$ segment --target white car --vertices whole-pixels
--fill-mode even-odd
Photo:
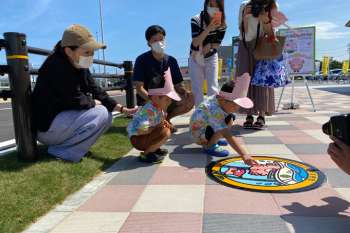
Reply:
[[[342,75],[342,69],[333,69],[329,71],[329,79],[332,80],[338,80]]]

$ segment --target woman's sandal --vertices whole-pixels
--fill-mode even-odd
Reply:
[[[244,122],[243,127],[245,129],[251,129],[255,128],[253,126],[254,121],[254,117],[252,115],[248,115],[246,118],[246,121]]]
[[[256,119],[258,120],[254,123],[253,128],[257,130],[263,130],[267,127],[266,126],[265,118],[261,116],[260,116]]]

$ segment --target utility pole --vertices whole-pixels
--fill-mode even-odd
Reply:
[[[101,36],[102,44],[104,44],[104,34],[103,21],[103,17],[102,13],[103,11],[102,0],[99,0],[99,8],[100,24]],[[102,56],[104,62],[105,60],[105,54],[103,49],[102,51]],[[106,73],[106,67],[104,64],[104,73]]]
[[[100,24],[101,36],[102,44],[104,44],[104,36],[103,19],[103,14],[102,16],[103,9],[102,0],[99,0],[99,12]],[[105,61],[105,53],[103,48],[102,50],[102,56],[104,63]],[[106,73],[106,67],[104,64],[103,69],[105,75]],[[107,85],[106,86],[107,82],[107,81],[105,78],[104,82],[105,88]]]
[[[100,50],[97,50],[98,61],[99,59],[100,61]],[[97,31],[96,33],[96,39],[98,43],[99,41],[99,36]],[[99,63],[98,68],[98,73],[101,73],[101,66]]]
[[[349,61],[350,63],[350,42],[348,45]],[[350,19],[346,24],[345,26],[348,27],[350,27]]]

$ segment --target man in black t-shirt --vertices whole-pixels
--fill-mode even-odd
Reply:
[[[142,106],[149,100],[148,93],[148,85],[152,77],[157,76],[163,76],[165,71],[170,67],[173,83],[176,91],[180,96],[182,100],[178,102],[173,101],[167,111],[167,121],[174,117],[188,112],[194,107],[194,99],[192,94],[183,87],[183,78],[177,62],[175,58],[164,53],[165,47],[165,40],[166,32],[161,26],[153,25],[147,29],[145,34],[148,45],[151,49],[151,50],[139,56],[136,60],[134,70],[133,79],[136,85],[137,93],[137,105]]]

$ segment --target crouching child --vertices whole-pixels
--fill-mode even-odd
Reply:
[[[173,85],[170,68],[165,72],[163,77],[155,74],[150,83],[148,92],[150,100],[134,115],[133,119],[129,124],[127,128],[128,134],[132,145],[138,150],[142,151],[139,157],[141,161],[148,163],[161,163],[168,151],[166,149],[162,149],[161,146],[164,145],[171,136],[172,126],[166,119],[166,110],[173,100],[180,101],[181,99],[176,92]]]
[[[251,165],[256,163],[246,151],[238,142],[236,138],[232,135],[231,130],[235,117],[234,113],[238,111],[240,107],[248,109],[253,107],[253,103],[247,96],[250,80],[250,76],[247,74],[237,78],[235,82],[231,81],[224,84],[219,94],[211,97],[201,103],[196,109],[190,119],[190,132],[193,139],[197,144],[201,145],[206,153],[212,156],[221,157],[225,157],[229,155],[228,151],[221,148],[220,146],[225,146],[229,144],[242,158],[246,164]]]

